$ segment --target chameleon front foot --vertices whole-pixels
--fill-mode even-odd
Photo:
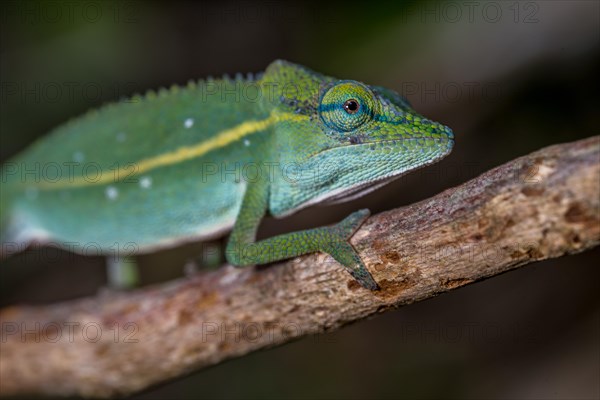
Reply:
[[[331,236],[321,246],[321,251],[330,255],[347,269],[352,276],[364,287],[371,290],[378,290],[379,287],[363,263],[358,254],[348,241],[349,239],[368,217],[370,213],[368,209],[362,209],[351,214],[339,223],[329,228],[326,228]]]
[[[226,258],[230,264],[241,267],[268,263],[291,258],[315,252],[323,252],[328,254],[348,269],[350,273],[363,287],[374,290],[379,288],[362,262],[358,254],[350,244],[349,239],[369,216],[370,212],[365,209],[354,212],[336,225],[288,233],[255,242],[256,230],[266,210],[269,192],[265,182],[259,182],[248,186],[240,211],[226,249]]]

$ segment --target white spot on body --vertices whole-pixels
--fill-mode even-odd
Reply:
[[[85,159],[85,155],[80,151],[78,151],[73,154],[73,160],[76,162],[83,162]]]
[[[141,188],[145,189],[149,189],[152,185],[152,178],[148,176],[145,176],[141,178],[139,182]]]
[[[250,146],[251,143],[249,139],[245,139],[243,142],[246,147]]]
[[[184,122],[184,127],[188,129],[192,127],[194,124],[194,119],[190,118],[187,118]]]
[[[125,141],[127,136],[124,132],[119,132],[116,137],[117,142],[119,142],[121,143]]]
[[[106,197],[110,200],[115,200],[118,196],[118,191],[115,187],[111,186],[108,186],[105,191]]]

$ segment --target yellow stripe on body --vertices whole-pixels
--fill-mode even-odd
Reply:
[[[266,129],[276,123],[284,120],[295,121],[300,121],[309,117],[297,114],[283,112],[273,111],[270,116],[262,120],[244,122],[234,127],[220,132],[213,137],[209,139],[191,146],[186,147],[182,147],[174,151],[158,155],[154,157],[141,160],[135,164],[135,171],[131,171],[131,164],[126,167],[122,167],[110,174],[103,174],[97,179],[92,181],[81,177],[77,177],[66,180],[61,180],[54,182],[43,182],[36,186],[43,190],[49,190],[65,188],[107,184],[115,181],[114,176],[128,178],[160,167],[172,165],[195,158],[200,157],[211,151],[218,149],[252,134]]]

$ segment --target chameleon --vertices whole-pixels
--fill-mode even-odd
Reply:
[[[317,252],[326,253],[344,267],[363,287],[376,291],[379,287],[349,240],[369,215],[369,210],[357,210],[336,224],[287,233],[256,242],[257,227],[267,214],[279,219],[314,204],[331,204],[357,198],[413,170],[436,162],[451,152],[455,140],[451,129],[415,113],[405,98],[392,90],[347,79],[341,80],[284,60],[275,60],[261,73],[192,81],[186,85],[160,89],[110,103],[62,124],[2,165],[0,232],[4,257],[34,244],[49,244],[87,255],[92,250],[104,255],[133,248],[132,254],[145,254],[187,242],[219,237],[231,231],[225,253],[228,263],[240,267],[264,264]]]

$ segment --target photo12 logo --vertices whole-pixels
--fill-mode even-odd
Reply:
[[[532,1],[449,1],[427,2],[415,2],[415,6],[405,8],[402,14],[402,18],[403,22],[415,20],[421,23],[466,23],[471,24],[481,22],[494,24],[503,21],[508,21],[515,24],[530,24],[539,22],[540,3]]]
[[[126,102],[135,102],[140,101],[138,97],[127,98],[139,88],[138,83],[131,81],[106,83],[104,82],[50,81],[46,82],[38,81],[2,81],[0,84],[0,100],[3,105],[24,104],[52,104],[59,103],[78,104],[82,102],[94,105],[105,100],[112,100],[121,99]]]
[[[72,321],[54,322],[19,322],[3,321],[1,324],[1,343],[7,343],[8,341],[15,340],[22,342],[49,343],[65,342],[72,343],[78,341],[82,341],[90,343],[96,343],[102,341],[111,341],[115,343],[137,343],[140,341],[136,336],[139,330],[137,324],[133,322],[117,323],[109,325],[93,321],[81,322]]]

